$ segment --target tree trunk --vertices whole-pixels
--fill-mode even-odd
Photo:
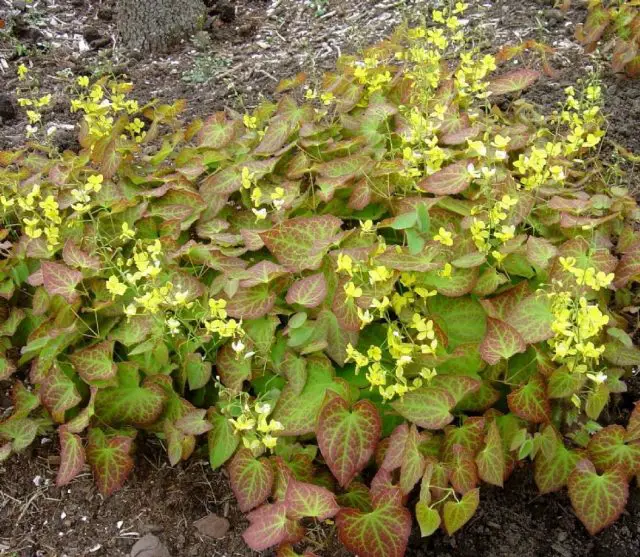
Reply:
[[[206,14],[205,6],[201,0],[118,0],[117,7],[117,26],[121,40],[125,46],[133,50],[150,51],[160,51],[165,50],[196,29],[197,24]]]

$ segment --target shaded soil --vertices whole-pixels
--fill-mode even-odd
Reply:
[[[434,3],[426,0],[326,0],[244,0],[208,3],[213,7],[204,32],[162,55],[145,57],[119,50],[113,25],[113,0],[35,0],[25,12],[17,0],[0,0],[0,19],[19,18],[25,21],[18,43],[30,49],[28,58],[21,58],[14,41],[0,35],[0,93],[10,98],[17,84],[13,68],[20,60],[30,64],[44,91],[54,94],[54,104],[45,121],[59,128],[53,140],[63,147],[73,146],[75,117],[68,113],[68,79],[63,76],[66,69],[95,76],[126,73],[135,86],[135,96],[141,100],[187,98],[189,117],[213,112],[227,106],[253,108],[283,78],[303,70],[315,77],[332,66],[339,53],[352,52],[381,38],[405,18],[416,19]],[[24,557],[128,556],[135,541],[148,532],[157,535],[173,556],[252,556],[240,536],[247,523],[236,507],[224,472],[213,472],[202,457],[171,469],[168,465],[162,448],[156,440],[140,441],[135,472],[122,490],[106,500],[96,493],[88,470],[69,486],[60,490],[53,485],[58,462],[55,440],[50,439],[0,466],[0,554]],[[439,533],[423,541],[415,531],[411,538],[408,556],[558,556],[562,557],[640,555],[640,488],[633,486],[627,509],[619,521],[596,537],[590,537],[572,512],[566,493],[538,496],[529,469],[518,470],[502,490],[483,485],[480,508],[470,523],[452,538]],[[580,2],[566,15],[553,8],[552,0],[468,0],[473,6],[469,18],[481,45],[501,45],[532,37],[550,44],[557,50],[550,60],[556,74],[543,79],[525,97],[550,111],[561,98],[564,87],[575,82],[590,67],[602,67],[611,139],[640,154],[640,82],[613,75],[599,57],[587,57],[572,37],[575,23],[585,17]],[[348,553],[337,545],[332,527],[313,529],[304,544],[322,556],[342,557]],[[228,518],[232,527],[224,538],[216,541],[200,534],[192,524],[210,512]],[[21,144],[26,121],[19,115],[0,121],[0,148]],[[623,422],[633,401],[640,399],[640,378],[632,379],[629,392],[608,410],[610,422]],[[628,186],[640,187],[638,171],[629,164]],[[0,384],[0,413],[9,404],[5,384]]]

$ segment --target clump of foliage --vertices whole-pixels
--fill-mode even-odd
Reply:
[[[584,24],[580,24],[576,31],[576,38],[590,51],[594,50],[602,39],[614,41],[614,48],[611,64],[614,72],[624,72],[631,77],[640,77],[640,3],[636,0],[588,0],[588,15]]]
[[[501,486],[515,468],[531,461],[541,493],[568,488],[575,511],[592,534],[612,523],[624,509],[631,479],[640,473],[640,410],[633,411],[627,425],[607,422],[607,403],[626,390],[625,379],[640,359],[622,309],[637,303],[636,283],[640,277],[640,239],[637,203],[622,186],[610,184],[598,150],[604,136],[600,86],[594,77],[580,92],[568,87],[564,105],[546,118],[525,101],[511,98],[541,77],[535,69],[499,70],[493,57],[468,47],[457,15],[466,9],[460,2],[453,11],[434,11],[430,27],[404,28],[360,57],[344,57],[319,85],[302,93],[304,74],[279,84],[280,102],[266,102],[251,113],[221,112],[186,125],[178,118],[184,103],[140,107],[126,97],[129,85],[78,79],[81,92],[72,107],[83,114],[79,151],[59,153],[37,143],[0,154],[1,207],[0,258],[0,378],[13,380],[13,413],[0,424],[0,457],[23,450],[42,432],[56,429],[62,450],[57,485],[66,485],[89,463],[101,492],[107,496],[122,486],[133,466],[134,445],[142,432],[163,439],[171,465],[191,456],[204,435],[212,468],[226,465],[240,509],[250,513],[245,540],[255,551],[278,545],[279,555],[293,556],[309,522],[334,518],[339,538],[349,550],[364,557],[404,555],[414,511],[424,537],[441,527],[452,535],[472,517],[479,503],[481,482]]]

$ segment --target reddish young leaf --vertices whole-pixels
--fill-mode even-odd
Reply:
[[[411,516],[408,510],[390,498],[379,497],[374,502],[374,510],[368,513],[364,513],[356,509],[351,508],[341,509],[336,518],[339,539],[348,550],[361,557],[404,557],[411,529]]]
[[[545,423],[550,421],[551,413],[551,406],[547,394],[545,382],[542,376],[536,375],[531,378],[528,383],[511,392],[507,397],[509,408],[513,413],[527,421],[534,423]]]
[[[95,428],[90,431],[86,454],[87,460],[91,466],[99,491],[106,497],[121,488],[132,469],[134,464],[131,455],[133,441],[132,437],[120,436],[107,437],[101,430]]]
[[[320,413],[316,430],[319,448],[330,469],[342,487],[346,487],[355,476],[366,466],[374,452],[381,432],[381,419],[375,406],[369,400],[360,400],[350,410],[348,402],[339,397],[335,397],[324,405]]]
[[[81,439],[78,435],[71,433],[63,426],[58,429],[61,448],[60,463],[56,479],[56,485],[60,487],[68,484],[80,473],[85,463],[85,451]]]
[[[586,459],[578,462],[568,481],[568,490],[572,505],[577,515],[592,536],[616,521],[624,509],[628,498],[628,482],[625,472],[617,467],[601,474],[597,473],[593,463]]]
[[[442,460],[446,461],[452,458],[454,445],[459,445],[471,452],[474,456],[481,449],[484,439],[485,418],[481,417],[468,417],[460,427],[449,426],[445,427],[445,436],[442,448]]]
[[[521,91],[527,88],[537,81],[541,75],[538,71],[523,68],[511,71],[492,80],[489,84],[488,91],[495,95],[507,94]]]
[[[348,280],[347,278],[341,278],[335,290],[332,306],[332,311],[336,318],[341,328],[345,331],[354,333],[360,331],[360,319],[358,315],[356,303],[354,299],[347,297],[344,287]]]
[[[107,384],[116,377],[117,367],[113,360],[114,341],[104,341],[92,346],[78,350],[73,353],[69,357],[76,370],[82,379],[90,385],[94,384],[98,386]]]
[[[406,443],[409,433],[409,425],[405,422],[396,427],[389,438],[389,443],[382,463],[381,468],[388,471],[392,471],[402,466]]]
[[[75,288],[82,280],[83,276],[81,272],[72,269],[63,264],[43,261],[41,267],[43,282],[45,290],[51,295],[60,295],[69,303],[75,302],[79,297],[79,293]]]
[[[84,268],[99,271],[102,265],[101,261],[97,256],[93,256],[83,251],[70,239],[65,242],[62,255],[64,261],[68,266],[73,267]]]
[[[490,424],[485,440],[485,446],[478,454],[475,458],[479,476],[485,482],[502,487],[506,470],[505,461],[505,457],[499,429],[495,421]]]
[[[205,419],[206,409],[192,409],[175,422],[176,428],[186,435],[200,435],[206,433],[212,429],[213,427],[211,423]]]
[[[326,279],[323,273],[318,273],[306,277],[295,282],[289,289],[286,296],[286,302],[289,304],[299,304],[308,308],[313,308],[318,306],[322,303],[326,296],[328,291]]]
[[[500,319],[496,319],[489,317],[487,320],[487,327],[485,336],[479,348],[480,355],[486,362],[492,365],[496,364],[502,359],[508,359],[515,354],[526,351],[526,345],[522,337],[515,328]]]
[[[505,321],[519,333],[526,344],[534,344],[551,338],[554,334],[552,329],[552,325],[555,319],[551,306],[551,301],[545,293],[531,295],[519,302],[508,314]]]
[[[451,535],[464,526],[473,516],[479,504],[479,487],[465,493],[459,502],[448,501],[444,503],[443,514],[443,521],[446,532]]]
[[[41,402],[51,414],[54,420],[60,423],[64,422],[64,415],[66,411],[74,407],[81,402],[82,398],[78,392],[75,383],[55,364],[49,371],[47,376],[41,386],[39,393]]]
[[[417,184],[418,188],[429,193],[442,196],[449,195],[454,195],[463,191],[470,185],[472,178],[468,170],[469,165],[473,163],[473,159],[466,159],[449,165],[429,176]]]
[[[636,401],[634,409],[632,412],[627,426],[627,431],[625,437],[626,442],[640,441],[640,401]]]
[[[281,365],[281,371],[287,379],[287,386],[297,395],[301,394],[307,382],[307,378],[306,359],[297,356],[291,352],[286,352]]]
[[[274,471],[269,461],[263,458],[255,458],[249,449],[240,449],[229,463],[228,468],[231,486],[241,511],[246,512],[265,502],[272,490],[274,479]]]
[[[288,483],[285,500],[287,516],[292,519],[297,519],[307,517],[315,518],[322,521],[332,517],[338,512],[339,508],[333,493],[326,488],[292,479]]]
[[[274,306],[276,298],[276,294],[270,290],[269,284],[260,284],[260,285],[248,288],[241,288],[236,291],[234,295],[228,298],[226,309],[230,316],[239,319],[257,319],[268,314]]]
[[[335,217],[326,214],[325,216],[301,217],[288,220],[275,226],[268,231],[260,232],[260,236],[271,253],[277,258],[279,262],[293,272],[300,272],[307,269],[315,270],[320,266],[322,258],[334,240],[341,227],[342,221]]]
[[[423,428],[435,430],[442,428],[453,420],[453,415],[449,412],[456,404],[454,397],[444,389],[429,387],[410,392],[406,394],[400,399],[395,400],[391,405],[399,414],[411,422]]]
[[[453,396],[456,402],[456,404],[466,397],[480,390],[482,384],[481,380],[473,377],[460,375],[448,375],[442,374],[434,377],[431,381],[430,386],[443,389]]]
[[[612,425],[604,428],[597,432],[591,439],[587,448],[590,459],[598,470],[607,470],[613,468],[618,468],[622,470],[629,476],[640,473],[640,443],[635,442],[629,443],[625,441],[626,430],[623,426],[617,425]]]
[[[199,133],[199,147],[209,147],[213,149],[220,149],[229,144],[235,135],[237,128],[232,122],[227,120],[224,112],[216,112],[205,121]]]
[[[282,502],[278,502],[274,504],[266,504],[255,510],[247,515],[250,525],[243,534],[243,538],[249,547],[255,551],[261,551],[278,544],[284,541],[287,536],[287,528],[286,505]]]

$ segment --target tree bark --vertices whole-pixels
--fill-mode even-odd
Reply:
[[[117,26],[121,41],[128,49],[144,51],[161,51],[165,50],[195,30],[199,22],[206,14],[205,6],[201,0],[117,0]]]

